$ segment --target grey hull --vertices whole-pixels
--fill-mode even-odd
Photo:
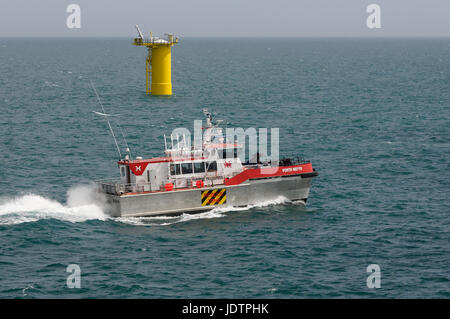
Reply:
[[[219,186],[211,188],[192,189],[129,195],[117,195],[105,194],[109,205],[107,212],[113,217],[170,215],[175,214],[200,212],[209,210],[219,207],[241,207],[259,203],[265,201],[277,199],[282,196],[292,201],[306,201],[308,197],[312,179],[311,177],[303,178],[299,175],[295,176],[281,177],[267,179],[251,180],[246,183],[233,186]],[[202,206],[202,191],[212,189],[226,189],[226,201],[220,205]]]

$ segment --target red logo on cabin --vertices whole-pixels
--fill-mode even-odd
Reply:
[[[149,163],[130,163],[130,165],[129,165],[132,172],[137,176],[138,176],[142,175],[146,168],[148,164]]]
[[[224,165],[224,167],[232,167],[232,163],[230,162],[225,162]]]

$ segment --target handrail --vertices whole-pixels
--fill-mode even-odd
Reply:
[[[135,45],[151,45],[155,44],[160,45],[162,44],[169,45],[177,44],[179,40],[176,38],[172,40],[164,39],[154,37],[156,38],[150,39],[134,38],[133,43]]]
[[[150,183],[128,184],[112,181],[115,179],[107,179],[103,180],[99,180],[94,182],[99,186],[100,190],[108,194],[117,195],[121,195],[129,193],[141,193],[164,192],[168,192],[165,188],[165,183],[161,184],[159,189],[156,190],[152,188]],[[207,178],[186,178],[185,181],[186,181],[185,185],[181,186],[175,185],[177,184],[174,180],[174,190],[185,189],[197,189],[196,182],[201,179],[204,183],[204,186],[211,187],[225,184],[225,177],[221,176],[216,176],[212,177],[208,176]],[[167,183],[170,181],[166,181]]]
[[[243,166],[247,168],[258,168],[262,167],[267,166],[277,167],[297,165],[310,163],[310,160],[306,160],[301,156],[295,156],[293,157],[284,157],[276,161],[262,161],[258,163],[249,163],[251,162],[242,163]]]

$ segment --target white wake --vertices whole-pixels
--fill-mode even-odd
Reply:
[[[282,204],[291,203],[286,197],[280,196],[273,200],[262,201],[256,204],[243,207],[234,207],[230,206],[226,207],[217,207],[209,211],[200,213],[190,214],[186,213],[176,216],[166,216],[144,217],[124,217],[116,218],[115,220],[123,223],[138,226],[165,226],[188,221],[202,219],[220,218],[228,216],[224,213],[230,212],[245,211],[255,208],[259,208]]]
[[[233,206],[225,207],[221,207],[219,206],[212,210],[213,212],[222,213],[233,211],[242,211],[249,210],[255,208],[259,208],[271,206],[276,205],[291,203],[291,201],[285,197],[283,196],[278,196],[276,199],[263,201],[250,205],[243,207],[231,207]]]
[[[56,219],[73,223],[82,222],[89,220],[105,220],[109,219],[126,224],[138,226],[165,226],[193,220],[220,218],[228,216],[224,213],[241,211],[281,204],[290,203],[288,199],[281,196],[276,199],[264,201],[244,207],[217,207],[209,211],[200,213],[192,214],[185,213],[175,216],[135,217],[127,217],[111,218],[105,213],[108,209],[105,198],[95,190],[95,185],[91,184],[87,185],[81,185],[70,188],[67,192],[67,198],[65,204],[49,198],[34,194],[29,194],[12,198],[0,198],[0,225],[8,225],[35,222],[44,219]]]
[[[43,219],[55,219],[72,222],[82,222],[94,219],[103,220],[107,220],[107,215],[103,214],[106,207],[106,202],[96,191],[94,185],[79,185],[69,189],[67,193],[67,201],[64,205],[57,201],[35,194],[29,194],[13,198],[4,198],[0,199],[0,224],[18,224],[28,222],[34,222]]]

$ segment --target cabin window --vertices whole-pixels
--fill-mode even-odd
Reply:
[[[121,176],[125,176],[125,167],[122,166],[120,172],[121,170]]]
[[[175,175],[176,174],[175,169],[175,164],[170,164],[170,173],[171,175]]]
[[[181,171],[181,164],[175,164],[175,169],[176,167],[175,171],[176,175],[178,175],[182,174]]]
[[[150,172],[151,171],[147,170],[147,180],[149,184],[150,182]]]
[[[233,149],[234,153],[234,158],[237,158],[238,156],[238,149],[236,148]]]
[[[207,162],[206,164],[206,168],[208,172],[217,171],[217,162],[215,161],[213,162]]]
[[[205,172],[205,163],[203,162],[197,162],[193,164],[194,166],[194,173],[201,173]]]
[[[182,173],[183,174],[192,174],[193,172],[193,170],[192,163],[183,163],[182,165],[181,163]]]

